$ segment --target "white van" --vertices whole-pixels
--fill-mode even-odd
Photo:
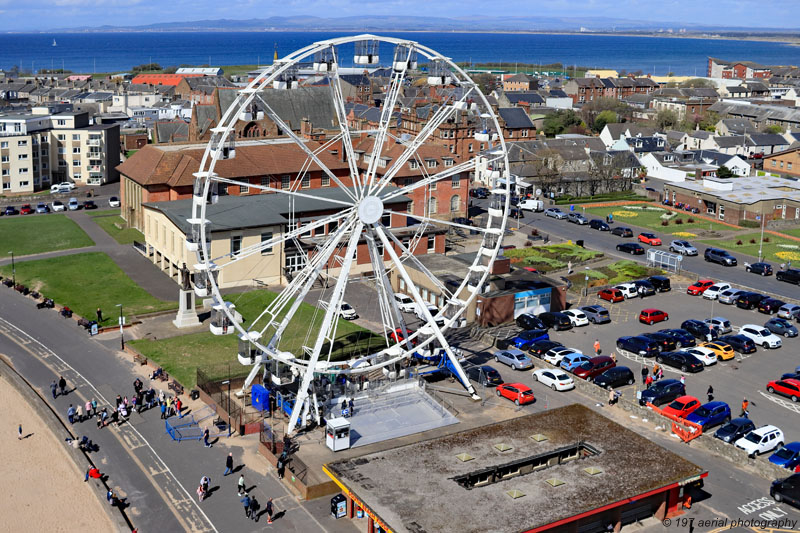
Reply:
[[[542,212],[544,209],[544,204],[542,200],[529,199],[525,199],[518,204],[518,208],[522,210],[527,210],[537,212]]]

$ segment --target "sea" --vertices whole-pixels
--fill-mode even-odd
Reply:
[[[514,70],[517,63],[538,64],[561,63],[570,67],[607,68],[658,75],[705,75],[709,56],[732,60],[748,60],[771,65],[800,65],[800,47],[786,43],[713,39],[576,34],[551,34],[420,32],[380,33],[384,35],[417,41],[458,62],[502,62],[504,70]],[[58,68],[85,73],[124,72],[136,65],[155,62],[163,67],[206,64],[214,66],[270,64],[276,49],[280,58],[314,42],[355,33],[316,31],[265,31],[261,32],[209,32],[31,33],[0,34],[0,70],[22,65],[23,70]],[[344,49],[341,54],[343,67],[353,59]]]

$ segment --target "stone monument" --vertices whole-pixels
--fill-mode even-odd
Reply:
[[[179,310],[173,323],[176,327],[180,329],[198,326],[201,324],[195,308],[195,294],[190,281],[190,272],[184,262],[180,270],[180,276],[181,286],[179,290]]]

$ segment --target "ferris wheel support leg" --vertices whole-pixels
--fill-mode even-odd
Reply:
[[[246,379],[243,384],[242,389],[238,392],[236,394],[237,397],[242,397],[247,394],[248,389],[259,372],[266,364],[262,361],[255,364],[249,373]]]

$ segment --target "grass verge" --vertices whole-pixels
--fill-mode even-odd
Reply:
[[[727,226],[695,217],[688,213],[678,213],[654,205],[639,204],[630,206],[595,207],[586,209],[587,215],[593,215],[604,220],[608,214],[613,214],[615,225],[633,225],[646,228],[664,233],[671,233],[689,231],[693,229],[722,231],[733,229]],[[668,226],[662,226],[663,215],[669,215]]]
[[[96,215],[92,217],[93,221],[120,244],[131,244],[135,241],[144,242],[144,235],[137,229],[128,227],[126,222],[121,216],[108,216]],[[118,212],[118,210],[113,210],[113,212]]]
[[[573,244],[555,244],[557,245],[536,246],[506,250],[503,254],[510,258],[512,262],[519,265],[533,267],[545,273],[567,267],[569,262],[576,264],[604,255],[600,252],[586,249]]]
[[[790,261],[800,265],[800,242],[791,239],[778,237],[774,235],[765,235],[762,247],[764,260],[779,263],[786,263]],[[718,240],[700,240],[701,243],[731,251],[749,255],[758,258],[760,233],[749,233],[732,239]]]
[[[0,220],[0,249],[4,256],[9,249],[17,256],[91,246],[95,244],[89,236],[74,222],[66,216],[61,214],[54,214],[44,215],[39,214],[4,218]]]
[[[658,269],[650,268],[630,260],[623,260],[598,268],[578,272],[568,277],[572,283],[572,290],[579,291],[586,286],[585,276],[589,276],[589,287],[609,285],[614,285],[663,273]]]

